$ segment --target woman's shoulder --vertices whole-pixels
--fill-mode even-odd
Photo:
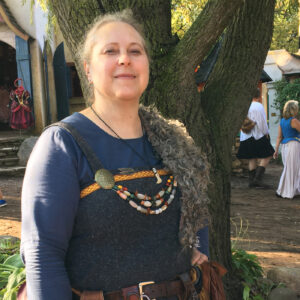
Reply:
[[[78,151],[78,146],[72,134],[63,127],[59,126],[59,122],[57,122],[52,124],[45,128],[38,140],[35,148],[37,148],[41,151],[45,151],[47,153],[54,153],[59,150],[69,152],[70,156],[73,152],[75,155]],[[61,121],[72,126],[77,130],[81,130],[81,134],[90,130],[89,126],[90,126],[85,117],[79,113],[75,113],[67,117]]]
[[[68,139],[73,136],[72,135],[72,131],[78,132],[83,137],[94,131],[96,125],[83,115],[77,112],[65,118],[58,122],[53,123],[44,130],[43,134],[52,135],[63,138],[64,139]],[[70,128],[73,130],[69,130],[66,128]]]
[[[76,147],[76,145],[73,138],[70,133],[65,130],[62,128],[54,124],[45,128],[43,132],[39,138],[35,146],[38,150],[39,151],[53,155],[54,153],[61,152],[60,149],[64,152],[69,152],[70,156],[73,148],[74,151]]]
[[[300,122],[296,117],[292,117],[290,122],[292,123],[290,123],[293,128],[296,126],[294,125],[298,125],[299,127]]]

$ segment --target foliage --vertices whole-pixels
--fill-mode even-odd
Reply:
[[[231,227],[232,229],[233,227],[235,232],[233,233],[231,228],[231,246],[233,249],[238,248],[238,243],[240,240],[244,240],[247,234],[248,229],[249,225],[249,221],[247,220],[244,221],[241,217],[231,217],[231,219],[230,217]]]
[[[263,279],[263,270],[260,264],[256,255],[250,254],[245,251],[246,250],[239,249],[237,244],[239,240],[243,240],[247,237],[247,233],[249,225],[248,219],[244,221],[240,216],[235,218],[231,218],[231,225],[234,229],[234,233],[231,231],[231,246],[233,269],[235,273],[239,276],[243,283],[244,288],[243,293],[243,300],[266,300],[272,289],[276,287],[276,285],[270,281]],[[282,287],[282,284],[277,285]]]
[[[274,17],[274,28],[271,46],[270,45],[270,50],[281,49],[285,49],[292,53],[298,52],[298,25],[299,21],[298,12],[298,0],[277,0]],[[172,32],[175,33],[181,38],[195,20],[198,15],[206,4],[207,0],[195,1],[197,0],[172,0]]]
[[[274,28],[272,42],[270,48],[271,50],[280,49],[285,49],[290,52],[294,53],[298,51],[298,21],[299,23],[298,16],[298,0],[277,0],[276,5],[274,19]]]
[[[12,238],[8,236],[7,238],[2,238],[0,241],[0,263],[3,263],[6,259],[9,255],[10,256],[19,252],[20,242],[18,239],[14,238]]]
[[[285,103],[290,100],[296,100],[300,103],[300,79],[296,79],[291,81],[287,81],[286,79],[282,79],[282,80],[275,82],[274,85],[276,92],[276,96],[273,107],[281,111],[282,111]]]
[[[293,53],[297,52],[298,48],[298,25],[299,21],[298,12],[298,0],[277,0],[274,18],[274,29],[272,41],[270,48],[270,50],[281,49],[285,49],[290,52]],[[204,7],[208,0],[171,0],[172,18],[172,30],[173,34],[177,34],[180,39],[195,20]],[[33,8],[36,2],[41,6],[42,10],[46,12],[48,17],[48,22],[46,30],[46,35],[49,40],[53,29],[57,29],[57,20],[52,11],[51,1],[47,0],[30,0],[31,12],[33,15]],[[23,4],[29,0],[22,0]]]
[[[21,259],[20,254],[14,254],[8,257],[7,257],[4,263],[0,264],[0,299],[7,300],[12,300],[16,299],[18,290],[21,285],[25,282],[25,267]]]
[[[207,0],[172,0],[172,30],[173,34],[177,34],[179,38],[181,38],[195,20],[205,5],[207,1]]]
[[[243,300],[262,300],[266,299],[274,285],[266,281],[262,280],[263,274],[263,270],[256,256],[252,254],[247,253],[245,250],[232,248],[232,259],[234,270],[237,274],[242,279],[244,287],[243,296]]]
[[[52,36],[53,31],[57,32],[58,27],[57,20],[52,10],[52,2],[48,0],[30,0],[30,6],[31,15],[30,18],[31,24],[33,21],[33,9],[36,3],[38,3],[42,10],[46,13],[47,17],[47,22],[45,35],[47,39],[47,41],[51,41],[53,37]],[[25,4],[28,0],[22,0],[22,5],[26,5]]]
[[[0,299],[7,300],[12,300],[16,299],[18,290],[20,286],[25,280],[25,267],[21,259],[19,252],[20,241],[17,238],[8,237],[0,240]]]
[[[244,288],[243,293],[243,300],[262,300],[266,299],[274,285],[268,282],[263,280],[263,270],[256,256],[252,254],[247,253],[245,250],[239,249],[237,244],[239,240],[244,240],[247,235],[249,224],[248,220],[244,221],[240,216],[235,218],[231,218],[231,226],[235,232],[231,232],[231,245],[233,267],[234,271],[241,279],[243,283]]]

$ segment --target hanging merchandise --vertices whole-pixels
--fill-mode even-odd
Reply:
[[[23,81],[21,78],[17,78],[14,82],[16,89],[11,91],[10,96],[10,127],[14,129],[28,129],[34,125],[34,120],[32,110],[32,100],[28,91],[24,89],[23,85]],[[18,84],[20,80],[20,85]]]

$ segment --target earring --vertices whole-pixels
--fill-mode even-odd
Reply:
[[[91,78],[88,78],[88,80],[89,84],[93,84],[93,82]]]

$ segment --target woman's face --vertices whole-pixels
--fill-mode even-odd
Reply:
[[[97,32],[95,38],[96,42],[91,54],[91,58],[90,63],[85,66],[87,76],[93,81],[95,100],[101,96],[109,100],[131,100],[138,101],[148,84],[149,76],[149,61],[143,45],[143,40],[139,33],[131,26],[126,23],[120,22],[114,22],[103,25]]]

